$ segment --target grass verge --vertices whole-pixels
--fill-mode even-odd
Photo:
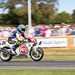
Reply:
[[[50,70],[44,69],[46,70],[39,70],[41,69],[37,70],[29,69],[30,70],[25,69],[27,70],[0,70],[0,75],[75,75],[75,70]]]

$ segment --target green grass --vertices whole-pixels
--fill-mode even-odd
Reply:
[[[0,75],[75,75],[75,70],[46,70],[48,69],[43,70],[39,70],[35,69],[36,70],[32,69],[28,69],[30,70],[24,69],[26,70],[0,70]]]
[[[75,61],[75,56],[70,56],[64,55],[66,56],[62,55],[51,55],[49,56],[45,56],[43,60],[47,60],[48,62],[48,60],[53,61]]]

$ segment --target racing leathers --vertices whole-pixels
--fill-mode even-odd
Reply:
[[[9,38],[8,39],[8,43],[13,44],[12,49],[13,50],[12,53],[15,54],[15,51],[16,49],[25,38],[25,37],[24,33],[21,32],[17,29],[11,33]]]

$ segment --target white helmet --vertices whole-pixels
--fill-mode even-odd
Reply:
[[[25,32],[26,28],[25,25],[21,24],[16,28],[21,32]]]

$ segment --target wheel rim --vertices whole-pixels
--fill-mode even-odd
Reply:
[[[10,58],[10,54],[8,53],[1,52],[0,55],[3,60],[8,60]]]
[[[35,60],[39,60],[42,56],[42,52],[39,47],[35,53],[34,49],[31,53],[32,58]]]

